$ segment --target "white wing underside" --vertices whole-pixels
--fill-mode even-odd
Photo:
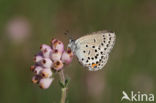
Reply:
[[[76,40],[75,43],[76,48],[75,48],[74,52],[78,59],[81,64],[86,67],[91,71],[96,71],[103,68],[107,62],[108,58],[109,58],[109,54],[114,45],[115,41],[115,34],[113,33],[102,31],[98,31],[100,32],[95,32],[88,35],[82,37]],[[96,66],[93,66],[94,65]]]

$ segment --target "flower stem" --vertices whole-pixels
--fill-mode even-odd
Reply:
[[[66,99],[67,91],[67,87],[63,87],[65,88],[61,88],[61,92],[62,92],[61,96],[61,100],[60,103],[65,103]],[[65,86],[65,80],[64,71],[62,69],[59,74],[61,81]]]

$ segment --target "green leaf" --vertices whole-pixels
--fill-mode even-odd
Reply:
[[[70,81],[70,79],[68,77],[65,81],[65,87],[67,87]]]
[[[65,88],[65,86],[63,82],[59,80],[59,85],[60,83],[61,88]]]

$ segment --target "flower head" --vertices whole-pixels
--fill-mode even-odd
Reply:
[[[35,84],[39,84],[40,88],[45,89],[49,88],[51,84],[54,79],[53,76],[54,72],[51,70],[58,71],[59,71],[63,69],[64,65],[65,64],[69,64],[72,60],[73,55],[72,51],[68,48],[66,52],[64,49],[64,45],[62,41],[55,39],[54,39],[51,41],[51,45],[43,44],[40,46],[40,52],[35,55],[33,60],[35,64],[34,65],[30,67],[30,70],[34,72],[35,76],[32,77],[32,82]]]

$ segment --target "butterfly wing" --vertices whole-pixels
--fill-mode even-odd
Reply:
[[[76,48],[75,49],[75,54],[77,57],[79,61],[82,65],[86,67],[91,71],[96,71],[103,68],[107,62],[108,58],[109,58],[109,54],[111,50],[112,49],[115,42],[115,34],[113,33],[102,31],[98,31],[100,32],[95,32],[88,35],[84,36],[80,38],[75,41]]]

